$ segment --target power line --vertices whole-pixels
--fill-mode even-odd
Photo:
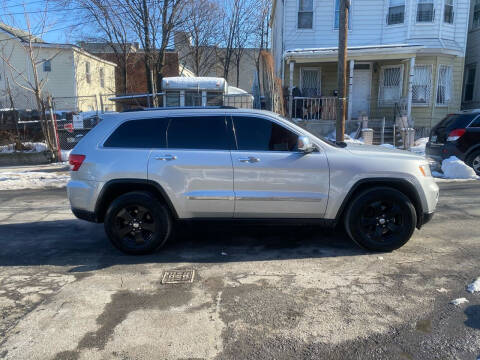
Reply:
[[[34,14],[57,12],[69,11],[80,10],[85,8],[79,7],[75,7],[77,8],[65,9],[49,9],[33,11],[29,11],[14,13],[8,13],[2,14],[5,16],[17,15]]]

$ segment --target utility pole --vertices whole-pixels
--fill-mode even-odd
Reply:
[[[344,142],[346,108],[347,76],[346,72],[347,66],[347,46],[348,24],[348,17],[350,4],[350,0],[340,0],[339,25],[338,59],[338,70],[337,68],[338,79],[337,120],[336,127],[336,142]]]

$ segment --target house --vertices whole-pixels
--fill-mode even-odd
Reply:
[[[348,119],[355,119],[365,114],[372,118],[394,118],[400,115],[407,115],[411,125],[418,129],[427,130],[442,119],[447,113],[460,109],[469,9],[469,0],[351,0],[348,36]],[[271,17],[272,37],[272,48],[277,76],[281,77],[284,87],[288,87],[290,114],[298,108],[292,98],[296,93],[298,97],[321,99],[320,105],[323,109],[328,101],[335,100],[337,88],[337,75],[339,0],[274,0]],[[334,118],[331,112],[321,111],[321,117]]]
[[[179,62],[187,71],[192,72],[197,76],[202,77],[224,77],[224,60],[226,56],[226,49],[214,45],[210,46],[201,46],[199,50],[200,56],[200,68],[196,74],[193,53],[195,50],[192,45],[191,39],[188,33],[184,32],[176,32],[174,35],[174,41],[175,49],[178,53]],[[229,69],[228,79],[225,79],[228,83],[247,92],[252,92],[253,84],[255,78],[256,68],[256,60],[260,49],[254,48],[245,48],[240,58],[238,69],[234,58],[232,60]]]
[[[119,44],[111,45],[112,44],[93,42],[79,42],[80,47],[92,54],[106,60],[117,64],[116,71],[116,83],[117,95],[134,94],[143,94],[148,92],[147,77],[145,65],[145,52],[140,48],[138,43],[129,43],[126,52],[128,54],[127,61],[126,72],[112,46],[117,46],[117,54],[123,54]],[[165,53],[165,62],[162,71],[162,77],[171,77],[178,76],[180,71],[179,67],[178,54],[174,51],[168,49]]]
[[[0,23],[0,107],[14,107],[18,109],[36,109],[37,105],[34,94],[31,90],[35,88],[42,88],[42,97],[49,95],[54,98],[55,109],[73,111],[114,110],[114,104],[105,95],[115,93],[115,64],[95,56],[72,44],[47,43],[40,38],[29,34],[19,29]],[[36,77],[40,86],[34,86]],[[35,62],[35,69],[31,64]],[[35,71],[39,76],[34,76]]]
[[[467,41],[464,76],[462,100],[462,109],[469,109],[480,108],[480,57],[480,0],[472,0],[471,3]]]

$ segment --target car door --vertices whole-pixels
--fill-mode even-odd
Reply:
[[[235,217],[243,218],[254,217],[277,218],[320,218],[324,215],[327,203],[329,187],[329,169],[326,156],[321,150],[306,154],[297,150],[297,143],[299,134],[280,123],[273,120],[256,116],[232,116],[237,150],[232,150],[232,158],[234,171]]]
[[[233,134],[228,133],[225,116],[187,116],[171,117],[166,132],[166,149],[154,149],[151,153],[148,166],[148,178],[161,184],[181,218],[202,217],[232,217],[234,209],[233,176],[233,170],[230,152]]]

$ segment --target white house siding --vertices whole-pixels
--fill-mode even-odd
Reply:
[[[387,25],[386,20],[388,9],[389,0],[352,0],[352,22],[348,37],[349,46],[376,45],[382,44],[417,43],[421,40],[429,38],[436,39],[440,38],[455,41],[460,48],[465,48],[466,40],[467,19],[469,12],[469,0],[455,0],[455,16],[453,25],[443,23],[444,9],[444,0],[434,0],[435,18],[434,23],[416,23],[417,0],[406,0],[405,19],[404,24],[394,25]],[[297,29],[298,0],[285,0],[285,25],[284,36],[285,50],[305,48],[333,47],[338,45],[338,31],[334,29],[334,12],[335,0],[313,0],[314,12],[313,29]],[[278,24],[283,20],[281,8],[282,0],[277,0],[274,23]],[[274,31],[279,32],[282,27],[278,27]]]
[[[438,122],[446,113],[460,109],[462,83],[470,0],[454,0],[454,24],[444,23],[444,0],[434,0],[435,17],[433,23],[417,23],[417,0],[405,0],[405,19],[403,24],[388,25],[386,20],[389,6],[389,0],[351,0],[351,17],[352,21],[348,35],[348,47],[407,44],[423,46],[418,52],[397,57],[387,56],[391,60],[385,61],[385,55],[371,53],[369,60],[375,70],[372,75],[370,110],[373,116],[381,116],[382,112],[392,115],[392,107],[378,107],[378,80],[381,66],[390,63],[404,63],[402,97],[408,97],[409,57],[416,56],[416,65],[430,65],[432,69],[432,86],[430,103],[422,106],[412,104],[411,117],[417,127],[428,127]],[[284,87],[289,86],[289,66],[282,61],[285,51],[297,49],[328,48],[338,46],[338,31],[334,29],[334,12],[335,0],[313,0],[313,29],[297,29],[298,0],[284,0],[285,16],[283,52],[277,51],[281,46],[275,44],[274,55],[277,72],[284,66]],[[336,62],[325,63],[326,59],[320,59],[316,64],[313,58],[306,65],[300,60],[295,63],[294,76],[294,86],[300,86],[301,67],[321,67],[321,96],[331,96],[336,87]],[[452,65],[453,75],[452,98],[447,106],[436,104],[437,78],[439,65]],[[283,20],[283,14],[277,4],[272,31],[273,39],[278,40],[281,27],[277,24]],[[480,35],[476,35],[478,48],[477,84],[480,83]],[[480,98],[480,87],[476,92]],[[477,62],[473,57],[471,62]]]

